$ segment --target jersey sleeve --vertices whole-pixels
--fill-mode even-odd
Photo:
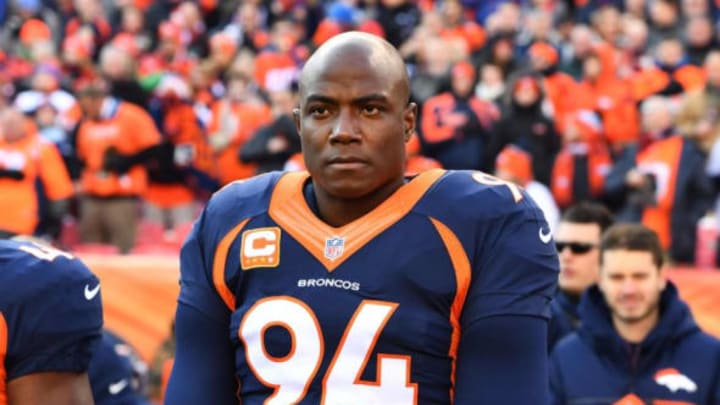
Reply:
[[[9,345],[6,360],[8,380],[39,372],[85,372],[101,335],[101,330],[103,322],[99,280],[77,259],[61,256],[56,257],[46,256],[46,258],[34,258],[26,265],[34,271],[29,271],[24,283],[27,287],[27,293],[22,295],[21,301],[8,313]],[[31,250],[36,246],[28,243]]]
[[[557,252],[552,242],[551,231],[542,213],[529,196],[523,192],[523,196],[518,203],[509,198],[502,202],[487,201],[488,204],[499,203],[506,205],[499,214],[477,225],[482,227],[474,260],[471,279],[461,321],[464,326],[486,317],[507,315],[518,316],[531,316],[550,319],[550,303],[556,291],[559,268]]]
[[[203,238],[207,236],[205,231],[208,214],[206,208],[198,219],[182,248],[180,258],[180,293],[178,301],[183,304],[190,306],[216,321],[228,325],[229,321],[230,311],[220,297],[214,287],[212,276],[211,257],[212,249],[206,248]]]
[[[176,351],[173,367],[166,394],[166,403],[181,404],[208,403],[224,404],[237,403],[235,396],[237,386],[234,376],[234,360],[233,350],[229,336],[230,310],[221,299],[214,287],[212,279],[211,254],[206,249],[212,250],[204,242],[209,236],[210,218],[219,218],[208,213],[209,207],[213,204],[208,204],[193,228],[181,251],[181,287],[175,321]],[[196,370],[206,370],[200,374]]]

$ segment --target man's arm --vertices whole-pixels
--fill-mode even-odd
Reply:
[[[90,405],[94,404],[87,373],[51,372],[45,372],[26,375],[10,381],[8,385],[8,391],[9,405],[26,405],[43,404],[66,405]]]
[[[207,269],[205,247],[202,242],[202,231],[206,213],[196,223],[181,252],[181,288],[175,321],[176,353],[165,401],[168,404],[178,405],[187,404],[238,404],[236,394],[238,387],[234,372],[235,356],[230,337],[230,311],[215,291]]]
[[[174,405],[207,403],[221,405],[226,404],[238,405],[238,400],[236,394],[238,387],[234,372],[234,362],[235,354],[229,342],[228,331],[228,325],[223,325],[205,315],[198,310],[182,302],[178,304],[176,319],[176,355],[164,403]]]
[[[547,339],[547,320],[538,317],[524,316],[497,316],[476,321],[463,331],[459,347],[456,375],[455,405],[478,404],[546,404],[548,396]]]

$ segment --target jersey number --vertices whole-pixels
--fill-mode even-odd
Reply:
[[[63,257],[71,261],[74,258],[71,254],[54,248],[49,246],[45,246],[32,242],[32,244],[22,245],[18,248],[21,250],[34,256],[39,259],[48,261],[52,262],[58,257]]]
[[[316,316],[306,304],[295,298],[287,296],[265,298],[255,303],[244,316],[239,329],[239,336],[244,343],[247,361],[254,375],[265,385],[274,388],[275,392],[265,401],[265,405],[295,404],[303,399],[321,364],[324,354],[324,339]],[[388,404],[411,405],[417,403],[417,385],[410,382],[411,360],[409,356],[378,354],[376,382],[360,381],[362,372],[385,325],[397,307],[397,303],[369,300],[363,300],[351,319],[324,376],[321,405],[372,404]],[[285,328],[290,334],[292,343],[289,353],[281,358],[270,356],[265,348],[264,332],[273,325]]]
[[[520,186],[514,183],[500,179],[498,178],[483,172],[475,172],[471,175],[475,181],[481,184],[491,186],[501,186],[503,185],[508,187],[512,195],[515,202],[520,202],[523,198]]]

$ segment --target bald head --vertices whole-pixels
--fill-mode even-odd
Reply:
[[[404,62],[396,49],[388,42],[378,36],[360,32],[348,32],[338,35],[327,41],[313,53],[306,63],[301,74],[299,90],[301,99],[305,96],[308,84],[332,68],[342,67],[351,63],[360,63],[387,77],[391,78],[401,99],[407,102],[409,98],[409,80]]]
[[[18,110],[9,106],[0,112],[0,135],[8,142],[13,142],[24,137],[26,128],[25,127],[25,116]]]

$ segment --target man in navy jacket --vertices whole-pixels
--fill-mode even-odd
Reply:
[[[622,224],[611,227],[605,234],[601,244],[599,285],[590,288],[581,301],[579,312],[582,322],[579,330],[560,341],[551,355],[551,390],[554,404],[613,404],[634,405],[679,404],[720,405],[720,342],[700,330],[693,319],[688,307],[679,297],[675,286],[665,279],[662,252],[657,235],[640,224]]]
[[[577,329],[579,323],[578,308],[580,298],[586,289],[597,282],[599,270],[599,246],[603,232],[613,224],[612,214],[602,204],[587,202],[583,202],[570,207],[563,215],[554,236],[560,264],[559,288],[551,305],[552,316],[549,325],[548,347],[550,351],[560,339]]]

